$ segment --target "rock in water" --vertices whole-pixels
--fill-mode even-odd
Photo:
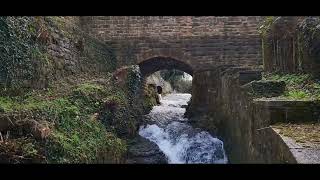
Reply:
[[[127,163],[130,164],[166,164],[168,163],[167,159],[165,155],[159,148],[156,144],[150,141],[149,140],[139,136],[138,136],[129,142],[128,156]]]

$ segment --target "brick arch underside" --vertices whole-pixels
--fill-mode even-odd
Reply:
[[[193,71],[192,67],[188,64],[182,61],[174,59],[175,58],[165,57],[154,57],[141,62],[138,64],[140,68],[140,70],[143,76],[147,76],[157,71],[166,69],[168,70],[172,69],[176,69],[182,71],[183,71],[191,75],[193,75]]]

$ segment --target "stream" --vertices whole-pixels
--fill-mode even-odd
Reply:
[[[217,138],[209,134],[209,133],[198,128],[194,128],[188,123],[188,119],[184,118],[183,116],[186,110],[184,107],[191,97],[191,94],[174,93],[165,96],[161,100],[161,105],[155,106],[149,114],[145,116],[147,124],[140,127],[139,131],[139,135],[155,143],[165,155],[169,164],[226,164],[228,161],[223,146],[223,142]]]

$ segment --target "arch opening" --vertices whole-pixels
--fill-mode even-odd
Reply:
[[[174,59],[175,58],[161,57],[155,57],[147,60],[143,61],[138,64],[140,68],[140,70],[143,76],[145,76],[145,77],[154,73],[161,70],[169,70],[176,69],[187,73],[188,74],[193,75],[193,68],[188,64],[182,61]]]

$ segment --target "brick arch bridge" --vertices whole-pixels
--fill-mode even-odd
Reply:
[[[150,66],[165,66],[166,62],[160,63],[161,60],[170,63],[169,61],[180,62],[176,65],[183,68],[187,71],[192,72],[214,68],[223,65],[237,65],[254,66],[262,64],[261,53],[261,41],[257,29],[262,17],[252,16],[230,16],[226,17],[220,16],[84,16],[80,18],[81,26],[86,32],[110,45],[114,51],[117,58],[118,66],[135,64],[144,65],[149,64],[148,71],[156,68]]]

